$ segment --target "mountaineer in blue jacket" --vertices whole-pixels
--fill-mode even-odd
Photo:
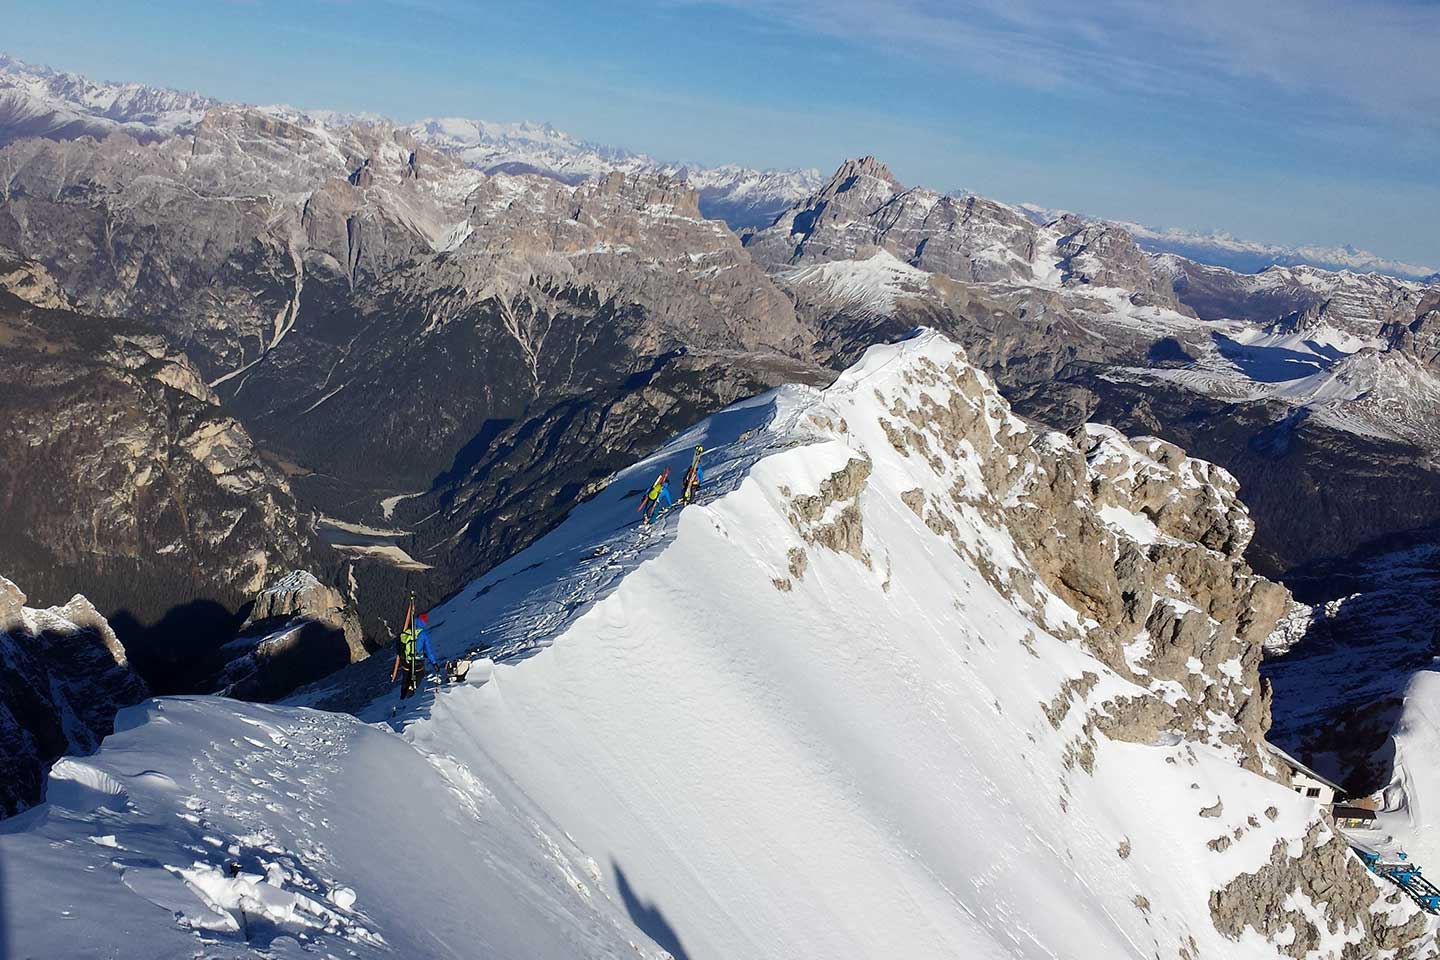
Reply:
[[[698,489],[704,481],[703,469],[700,463],[701,456],[704,452],[703,446],[697,445],[694,449],[694,454],[691,465],[685,476],[682,486],[681,503],[686,504],[692,502],[698,493]]]
[[[423,613],[416,616],[414,609],[414,598],[412,594],[407,612],[405,623],[397,642],[396,666],[392,669],[392,683],[398,673],[403,670],[401,699],[407,698],[415,693],[424,677],[426,665],[435,667],[439,665],[434,653],[428,629],[428,615]]]

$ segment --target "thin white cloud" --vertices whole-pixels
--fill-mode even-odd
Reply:
[[[1249,101],[1275,95],[1312,100],[1308,108],[1315,116],[1351,112],[1431,129],[1440,124],[1440,4],[1386,0],[1211,0],[1202,3],[1149,0],[1099,0],[1058,9],[1047,0],[716,0],[700,1],[742,10],[799,30],[881,47],[941,66],[971,70],[1033,88],[1048,90],[1125,89],[1164,96],[1205,94]]]

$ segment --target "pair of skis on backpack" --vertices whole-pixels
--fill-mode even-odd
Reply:
[[[638,509],[642,516],[643,523],[648,526],[671,509],[683,506],[693,501],[704,478],[700,462],[701,455],[705,452],[703,446],[697,445],[694,449],[692,461],[684,477],[681,497],[678,503],[672,499],[669,489],[670,466],[665,466],[642,498]],[[660,507],[663,498],[664,508]]]

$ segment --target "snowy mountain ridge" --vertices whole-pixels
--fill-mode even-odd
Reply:
[[[659,174],[682,180],[698,191],[702,208],[708,216],[726,220],[732,227],[763,226],[800,197],[814,190],[824,180],[819,170],[757,170],[733,164],[715,166],[659,161],[643,154],[578,139],[542,122],[497,123],[457,118],[419,120],[407,129],[422,143],[457,154],[470,165],[488,172],[537,173],[569,183],[600,177],[617,170],[629,174]]]
[[[19,953],[46,953],[62,930],[71,951],[109,942],[117,922],[146,956],[189,956],[202,941],[209,956],[338,954],[523,957],[1049,957],[1073,955],[1078,943],[1093,957],[1425,955],[1436,926],[1407,902],[1389,901],[1311,802],[1278,781],[1261,747],[1269,696],[1256,671],[1261,647],[1287,597],[1239,561],[1252,528],[1227,474],[1160,441],[1093,427],[1070,437],[1024,424],[954,344],[925,331],[898,344],[872,348],[830,388],[784,387],[713,415],[615,478],[557,529],[430,612],[441,656],[480,656],[463,684],[429,688],[392,718],[384,664],[367,660],[277,708],[198,698],[155,700],[121,716],[120,730],[93,758],[65,760],[51,777],[51,800],[0,833],[12,942]],[[696,443],[706,447],[707,484],[700,502],[638,527],[634,501],[661,466],[687,459]],[[352,708],[366,723],[299,705]]]
[[[765,227],[792,204],[822,187],[826,178],[818,168],[757,169],[731,163],[714,165],[659,160],[642,153],[573,136],[541,121],[498,122],[460,117],[429,117],[405,125],[419,143],[457,155],[481,170],[537,173],[571,183],[614,171],[656,173],[683,179],[699,191],[706,215],[725,220],[734,229]],[[181,134],[199,122],[206,110],[223,104],[214,98],[136,83],[106,83],[0,55],[0,144],[24,136],[102,136],[119,129],[145,140]],[[1177,228],[1158,229],[1128,220],[1102,221],[1126,230],[1148,252],[1173,254],[1251,274],[1274,265],[1373,272],[1431,284],[1440,282],[1440,269],[1388,258],[1352,246],[1282,245],[1239,239],[1219,230],[1205,233]],[[306,117],[330,127],[386,120],[379,114],[278,106],[265,109]],[[1021,202],[1010,207],[1043,224],[1067,214],[1064,210]],[[951,191],[951,197],[979,196],[968,191]]]
[[[96,83],[81,75],[28,64],[0,53],[0,144],[25,136],[71,137],[85,135],[102,137],[120,129],[143,140],[173,135],[198,123],[206,110],[218,105],[219,101],[193,93],[184,93],[137,83]]]
[[[572,184],[616,171],[683,178],[699,192],[707,214],[740,227],[764,225],[793,201],[823,182],[819,170],[757,170],[729,163],[717,166],[661,161],[639,153],[575,138],[547,123],[490,121],[448,117],[424,119],[401,126],[420,144],[455,155],[473,167],[489,172],[536,173]],[[245,107],[202,96],[135,83],[105,83],[31,64],[0,54],[0,144],[32,135],[62,139],[83,136],[101,138],[120,130],[146,142],[192,131],[210,109]],[[377,114],[274,105],[254,108],[302,125],[337,130],[359,124],[393,124]]]
[[[1305,244],[1291,246],[1242,239],[1224,231],[1200,232],[1173,227],[1160,229],[1125,219],[1113,219],[1106,221],[1127,231],[1143,249],[1155,254],[1172,254],[1245,273],[1258,273],[1272,266],[1295,267],[1308,265],[1326,270],[1380,274],[1430,284],[1435,283],[1440,276],[1435,267],[1388,258],[1351,245],[1327,245]],[[1028,202],[1016,205],[1039,223],[1049,222],[1069,212]]]

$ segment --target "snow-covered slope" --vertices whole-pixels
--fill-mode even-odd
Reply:
[[[1251,528],[1228,475],[1161,442],[1094,427],[1073,439],[1028,428],[951,343],[927,332],[868,354],[826,391],[789,386],[724,411],[620,475],[557,530],[430,613],[442,656],[485,650],[464,684],[428,689],[394,716],[383,664],[367,660],[296,702],[351,706],[374,726],[299,706],[260,708],[207,699],[158,701],[132,712],[97,756],[58,767],[51,802],[0,832],[4,919],[15,956],[50,953],[63,935],[73,954],[100,954],[118,929],[147,956],[238,955],[247,939],[277,955],[557,957],[629,955],[685,958],[1274,956],[1289,943],[1313,944],[1316,957],[1413,943],[1434,933],[1409,904],[1389,904],[1306,799],[1259,775],[1265,698],[1255,666],[1285,594],[1239,562]],[[634,499],[662,464],[678,465],[698,442],[707,448],[707,487],[702,502],[638,527]]]
[[[833,302],[833,309],[846,309],[888,316],[892,313],[898,298],[923,292],[928,287],[931,275],[900,260],[887,250],[881,249],[868,258],[831,261],[800,266],[784,272],[779,276],[788,284],[796,287],[807,286],[813,289],[812,296],[823,297]]]
[[[1440,657],[1428,670],[1416,672],[1405,690],[1399,720],[1394,733],[1394,764],[1391,782],[1383,792],[1383,808],[1377,819],[1378,830],[1393,837],[1418,863],[1430,868],[1432,876],[1440,870]]]

